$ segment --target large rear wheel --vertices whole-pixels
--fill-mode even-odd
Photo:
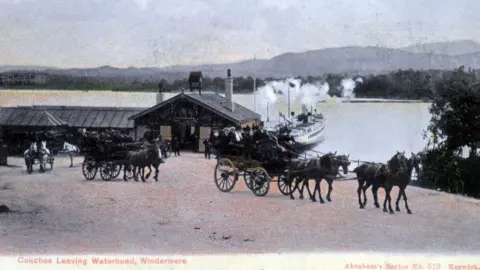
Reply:
[[[238,173],[235,167],[231,161],[227,159],[219,160],[215,168],[214,175],[215,184],[220,191],[225,192],[230,192],[234,187],[238,179]]]
[[[102,164],[100,166],[100,174],[101,178],[105,181],[110,181],[108,180],[112,179],[112,164],[109,162],[102,162]]]
[[[115,163],[113,163],[112,165],[111,163],[112,179],[114,179],[118,177],[120,173],[122,168],[121,164]]]
[[[82,164],[82,171],[84,176],[86,180],[93,180],[95,177],[98,169],[97,164],[94,158],[90,156],[86,156]]]
[[[261,168],[255,168],[254,170],[253,168],[251,175],[252,179],[251,184],[251,189],[253,193],[257,196],[262,197],[267,195],[270,187],[270,184],[271,180],[268,174],[265,169]]]

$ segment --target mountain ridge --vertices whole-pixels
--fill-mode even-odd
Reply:
[[[105,66],[90,68],[63,68],[36,66],[0,66],[0,72],[19,70],[29,71],[34,70],[45,72],[49,74],[66,75],[77,77],[92,77],[102,79],[118,79],[122,77],[126,80],[149,81],[156,81],[163,79],[170,81],[183,78],[192,70],[201,70],[206,77],[222,77],[226,75],[226,69],[231,68],[233,76],[255,76],[260,78],[271,77],[304,76],[316,76],[328,73],[336,73],[362,75],[383,73],[400,69],[452,69],[462,66],[474,68],[480,68],[480,44],[470,40],[458,40],[460,41],[430,43],[414,45],[401,48],[393,48],[374,46],[350,46],[312,50],[301,52],[287,52],[268,59],[249,59],[233,63],[190,65],[178,65],[166,67],[140,67],[118,68],[110,66]]]

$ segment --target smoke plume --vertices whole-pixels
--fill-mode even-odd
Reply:
[[[264,86],[258,89],[256,94],[260,104],[265,107],[269,104],[274,104],[280,100],[287,102],[290,94],[290,101],[295,102],[298,98],[303,105],[316,105],[316,103],[331,97],[327,94],[330,89],[328,83],[307,83],[302,85],[301,79],[286,78],[288,79],[277,81],[270,81]]]
[[[354,90],[357,84],[359,83],[363,83],[363,79],[360,77],[355,80],[354,80],[351,78],[346,78],[341,80],[341,87],[342,97],[347,98],[353,98],[355,97],[354,92]]]

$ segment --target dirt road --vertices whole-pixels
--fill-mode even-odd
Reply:
[[[240,181],[230,194],[218,191],[213,181],[214,159],[206,162],[201,155],[183,154],[181,158],[171,157],[161,167],[159,182],[155,183],[149,178],[146,183],[119,180],[104,182],[98,177],[92,181],[85,181],[80,168],[81,157],[76,159],[74,168],[68,168],[69,159],[57,158],[53,171],[41,174],[36,171],[30,175],[26,174],[22,159],[9,158],[9,164],[18,165],[23,167],[0,167],[0,204],[5,204],[17,213],[0,214],[0,254],[95,253],[181,253],[185,254],[212,253],[314,251],[379,251],[420,252],[480,252],[480,201],[468,198],[412,187],[406,189],[413,215],[408,215],[401,204],[402,212],[391,215],[373,207],[371,191],[367,193],[369,201],[366,209],[362,210],[357,206],[356,181],[336,182],[333,191],[333,202],[322,205],[305,199],[292,201],[278,192],[277,185],[273,183],[269,194],[262,198],[255,197]],[[379,197],[382,202],[385,194],[380,190]],[[324,194],[327,186],[322,186]],[[396,199],[396,188],[393,193]]]

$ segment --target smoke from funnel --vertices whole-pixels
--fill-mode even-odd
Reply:
[[[347,79],[342,79],[340,84],[341,84],[342,97],[349,98],[354,98],[354,90],[358,82],[358,78],[357,80],[354,80],[350,78],[345,78]],[[361,79],[360,77],[359,79]]]
[[[265,86],[258,88],[257,94],[257,99],[264,109],[268,104],[275,104],[280,100],[288,102],[289,91],[290,93],[290,100],[292,103],[299,99],[303,105],[312,106],[316,106],[317,102],[321,101],[331,97],[327,94],[330,89],[328,83],[319,83],[311,84],[313,83],[302,84],[300,79],[286,78],[288,79],[277,81],[270,81]]]

